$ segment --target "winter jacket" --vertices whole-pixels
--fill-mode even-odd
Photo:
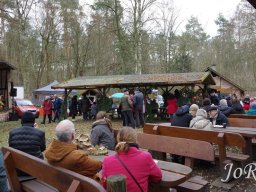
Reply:
[[[89,98],[88,97],[84,97],[81,101],[81,110],[83,113],[91,111],[90,110],[91,103]]]
[[[148,182],[157,182],[161,180],[162,176],[161,170],[160,169],[157,164],[153,161],[152,157],[148,152],[142,151],[141,151],[135,147],[130,147],[127,153],[121,152],[118,154],[120,158],[136,179],[143,190],[145,192],[149,191],[148,190]],[[102,175],[103,181],[109,176],[117,174],[124,174],[126,177],[127,188],[127,192],[141,192],[140,188],[139,188],[130,175],[120,162],[116,157],[115,155],[110,155],[112,156],[106,156],[103,161],[102,170]]]
[[[220,111],[227,117],[229,117],[229,115],[234,113],[233,108],[223,105],[221,105],[218,107],[219,111]]]
[[[132,103],[129,95],[124,95],[121,99],[121,111],[131,111],[132,109],[131,104],[132,106]]]
[[[54,110],[60,110],[61,109],[62,101],[60,98],[56,98],[53,103],[53,106]]]
[[[134,109],[143,110],[143,103],[144,97],[143,93],[139,91],[135,91],[135,94],[133,98],[133,103]]]
[[[5,171],[3,159],[3,155],[1,151],[0,152],[0,191],[3,192],[8,192],[7,181],[6,171]]]
[[[190,123],[190,122],[192,118],[191,114],[189,112],[189,107],[185,107],[183,106],[179,108],[173,116],[171,125],[173,126],[188,127],[189,127]]]
[[[240,103],[233,103],[232,106],[234,115],[235,114],[244,114],[245,113],[243,107]]]
[[[89,177],[93,178],[98,171],[100,171],[101,166],[101,162],[97,160],[95,160],[89,157],[88,156],[84,151],[78,150],[76,145],[72,143],[65,143],[54,139],[50,145],[46,150],[45,152],[45,156],[50,164],[57,166],[62,167],[80,174]]]
[[[211,122],[207,118],[207,112],[203,109],[198,109],[197,114],[196,112],[196,117],[191,120],[190,125],[189,127],[192,128],[198,129],[202,129],[209,130],[213,128],[213,126]]]
[[[111,124],[110,126],[104,119],[102,119],[94,122],[92,126],[91,137],[91,143],[93,146],[100,145],[104,146],[107,148],[111,150],[114,150],[115,146],[115,142],[114,133],[110,128]]]
[[[49,100],[45,100],[43,103],[43,107],[44,113],[45,115],[49,115],[52,114],[52,107],[53,109],[52,101],[48,99]]]
[[[223,125],[225,123],[227,127],[229,124],[229,122],[227,118],[224,114],[219,111],[218,110],[217,116],[213,119],[211,119],[212,124],[215,120],[215,125]]]
[[[250,106],[249,110],[245,113],[248,115],[256,115],[256,102],[252,102],[250,105]]]
[[[174,114],[177,110],[178,108],[177,103],[177,99],[175,98],[171,99],[168,99],[167,102],[167,114]]]
[[[22,124],[24,125],[20,128],[16,128],[11,130],[9,134],[9,146],[22,151],[29,154],[39,158],[43,159],[43,155],[42,153],[45,149],[46,148],[45,139],[45,133],[39,129],[38,128],[34,128],[33,125],[27,124]]]

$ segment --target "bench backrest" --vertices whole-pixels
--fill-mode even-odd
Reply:
[[[246,146],[246,142],[244,138],[239,134],[235,133],[226,133],[222,136],[219,132],[212,130],[203,130],[180,127],[177,127],[164,125],[158,124],[160,125],[146,123],[144,126],[143,131],[144,133],[162,135],[164,136],[175,137],[190,139],[204,141],[222,145],[224,140],[219,137],[224,137],[224,138],[225,145],[238,147],[243,150]]]
[[[4,160],[7,174],[10,186],[11,186],[11,190],[17,192],[22,191],[21,183],[19,181],[17,174],[15,170],[17,168],[55,188],[59,190],[59,191],[76,192],[88,191],[93,192],[101,192],[105,191],[103,187],[97,182],[92,179],[63,168],[53,166],[49,164],[45,161],[36,157],[30,155],[21,151],[14,149],[10,147],[1,147],[4,155]]]
[[[238,118],[228,118],[229,122],[229,126],[234,127],[242,127],[240,128],[244,127],[251,128],[256,128],[256,118],[254,119]]]
[[[242,114],[231,114],[230,113],[229,118],[237,118],[250,119],[256,119],[256,115],[252,115]]]
[[[180,138],[171,137],[159,135],[155,135],[143,133],[138,133],[138,143],[141,148],[145,148],[149,150],[153,150],[155,151],[169,153],[186,157],[210,161],[214,161],[214,150],[212,145],[208,142],[195,140]]]

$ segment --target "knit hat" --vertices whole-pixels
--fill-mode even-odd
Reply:
[[[228,106],[227,101],[226,99],[221,99],[220,101],[220,105],[223,106]]]
[[[200,107],[196,104],[192,104],[189,109],[191,112],[192,110],[197,111],[199,108]]]
[[[28,111],[24,113],[21,120],[21,124],[24,124],[29,123],[34,124],[35,122],[35,117],[33,113]]]

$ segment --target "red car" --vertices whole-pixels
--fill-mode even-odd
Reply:
[[[34,105],[33,104],[30,100],[24,99],[16,99],[14,100],[14,104],[13,108],[16,113],[17,113],[20,118],[23,116],[24,112],[28,111],[32,112],[35,116],[37,119],[39,116],[39,108],[38,108]]]

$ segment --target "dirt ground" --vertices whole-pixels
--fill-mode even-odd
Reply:
[[[210,182],[210,192],[224,192],[228,191],[235,192],[256,192],[256,169],[254,172],[254,179],[252,174],[250,178],[245,178],[246,175],[242,176],[244,178],[235,179],[227,184],[220,182],[220,170],[218,165],[207,163],[201,163],[196,164],[193,171],[193,175],[197,175],[201,176],[206,180]],[[20,127],[20,121],[13,121],[11,122],[0,122],[0,146],[8,146],[8,136],[10,129]],[[39,124],[39,129],[45,131],[46,135],[46,140],[47,146],[55,136],[55,128],[57,123],[46,124],[44,125],[40,124],[41,120],[40,118],[35,121]],[[83,133],[90,134],[91,126],[93,120],[84,121],[81,117],[77,117],[75,122],[76,130],[77,134]],[[113,120],[113,129],[119,129],[123,126],[121,120]],[[138,132],[142,132],[142,128],[136,129]]]

